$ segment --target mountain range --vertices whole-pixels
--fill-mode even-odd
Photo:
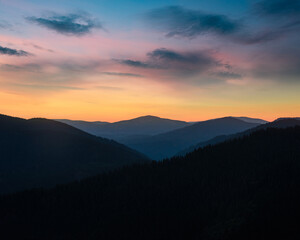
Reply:
[[[160,160],[164,158],[171,157],[175,154],[184,149],[203,141],[205,141],[222,134],[231,134],[246,130],[268,122],[260,119],[245,117],[229,117],[199,122],[187,122],[161,118],[153,116],[145,116],[137,118],[113,123],[97,122],[90,122],[66,120],[58,120],[97,136],[109,138],[115,140],[136,150],[146,155],[153,160]]]
[[[120,139],[121,143],[90,134],[61,122],[46,119],[38,118],[28,120],[0,115],[0,152],[1,156],[0,169],[0,193],[8,193],[36,187],[51,187],[57,184],[81,179],[128,165],[139,163],[149,162],[149,159],[158,160],[171,157],[179,152],[183,155],[197,148],[222,142],[231,139],[244,136],[258,130],[270,127],[287,127],[299,125],[300,121],[296,119],[280,119],[272,123],[260,124],[263,120],[244,118],[228,117],[193,123],[177,121],[148,116],[112,124],[110,129],[117,132],[117,128],[123,129],[128,125],[127,138]],[[136,132],[149,134],[154,128],[156,132],[166,132],[155,135],[141,135],[135,136],[129,134]],[[94,122],[93,126],[104,126],[110,123]],[[81,126],[90,127],[91,125],[84,122],[75,122]],[[169,132],[165,130],[177,128]],[[167,124],[172,124],[167,128]]]
[[[80,129],[94,135],[116,140],[117,141],[121,139],[129,137],[148,136],[154,135],[170,131],[190,125],[191,123],[175,120],[166,119],[148,115],[128,120],[125,120],[111,123],[103,122],[94,122],[78,121],[66,120],[58,119],[57,121],[63,122],[70,125]]]
[[[171,157],[180,151],[193,145],[200,142],[209,140],[217,136],[225,134],[231,134],[243,131],[261,125],[258,123],[251,123],[232,117],[221,118],[195,123],[191,125],[165,133],[143,138],[135,139],[121,139],[120,142],[146,155],[150,158],[156,160],[160,160]]]

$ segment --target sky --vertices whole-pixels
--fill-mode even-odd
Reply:
[[[90,121],[116,121],[146,115],[152,115],[189,121],[197,121],[227,116],[238,116],[259,117],[270,121],[280,117],[300,117],[300,0],[147,0],[50,0],[0,0],[0,113],[20,117],[29,118],[36,117],[78,119]]]

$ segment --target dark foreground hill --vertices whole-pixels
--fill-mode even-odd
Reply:
[[[6,193],[33,187],[48,186],[53,186],[58,183],[63,183],[89,176],[129,164],[147,161],[146,157],[120,144],[113,141],[93,136],[65,124],[50,120],[44,119],[33,119],[27,120],[0,115],[0,193]]]
[[[101,175],[71,184],[60,186],[50,190],[37,190],[0,197],[0,226],[3,239],[106,239],[156,240],[175,239],[230,240],[254,240],[277,239],[294,240],[300,238],[299,220],[300,216],[300,126],[286,129],[271,129],[261,130],[244,137],[201,149],[182,157],[173,158],[169,161],[155,162],[141,166],[128,167],[109,174]]]
[[[157,160],[161,160],[165,158],[171,157],[183,150],[200,142],[205,141],[217,136],[225,134],[232,134],[246,130],[261,125],[258,123],[251,123],[238,119],[234,117],[223,117],[225,118],[214,119],[206,121],[196,123],[190,126],[185,127],[162,134],[157,135],[138,139],[126,139],[120,140],[120,142],[134,149],[147,155],[152,159]]]

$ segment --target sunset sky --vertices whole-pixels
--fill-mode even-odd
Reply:
[[[116,121],[144,115],[152,115],[189,121],[197,121],[226,116],[240,116],[257,117],[270,120],[280,117],[300,117],[300,1],[296,0],[145,0],[47,0],[0,0],[0,113],[27,118],[36,117],[77,119],[95,121]]]

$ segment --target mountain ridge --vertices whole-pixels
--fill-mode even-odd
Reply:
[[[271,128],[282,128],[293,127],[299,125],[300,127],[300,118],[278,118],[272,122],[268,122],[264,124],[258,126],[251,129],[246,130],[246,131],[230,135],[223,135],[217,136],[207,141],[205,141],[201,142],[182,151],[180,151],[175,155],[179,156],[182,156],[197,149],[197,148],[204,147],[208,145],[213,145],[229,140],[247,135],[251,133],[262,129]]]
[[[152,159],[157,160],[161,160],[170,157],[174,155],[178,152],[178,149],[184,149],[202,140],[208,140],[223,133],[235,133],[260,125],[256,123],[248,123],[242,120],[237,119],[234,117],[224,117],[222,118],[214,119],[200,122],[178,129],[165,133],[136,140],[120,140],[120,142],[134,149],[147,155]]]
[[[155,135],[161,133],[166,132],[186,126],[191,125],[190,123],[184,121],[168,119],[166,118],[162,118],[150,115],[143,116],[127,120],[125,120],[109,123],[104,123],[98,124],[94,122],[83,122],[87,126],[78,125],[79,121],[65,120],[59,120],[57,121],[67,122],[67,123],[83,130],[85,130],[91,134],[116,140],[118,141],[121,138],[130,136],[141,135],[145,136],[146,135]],[[88,129],[87,124],[94,125],[93,127],[89,128]]]
[[[0,193],[15,191],[35,187],[53,186],[58,183],[62,183],[71,181],[93,175],[129,164],[148,161],[148,158],[142,154],[121,144],[114,141],[94,136],[66,124],[48,119],[36,118],[27,120],[23,119],[0,115],[0,151],[1,155],[0,170]]]

